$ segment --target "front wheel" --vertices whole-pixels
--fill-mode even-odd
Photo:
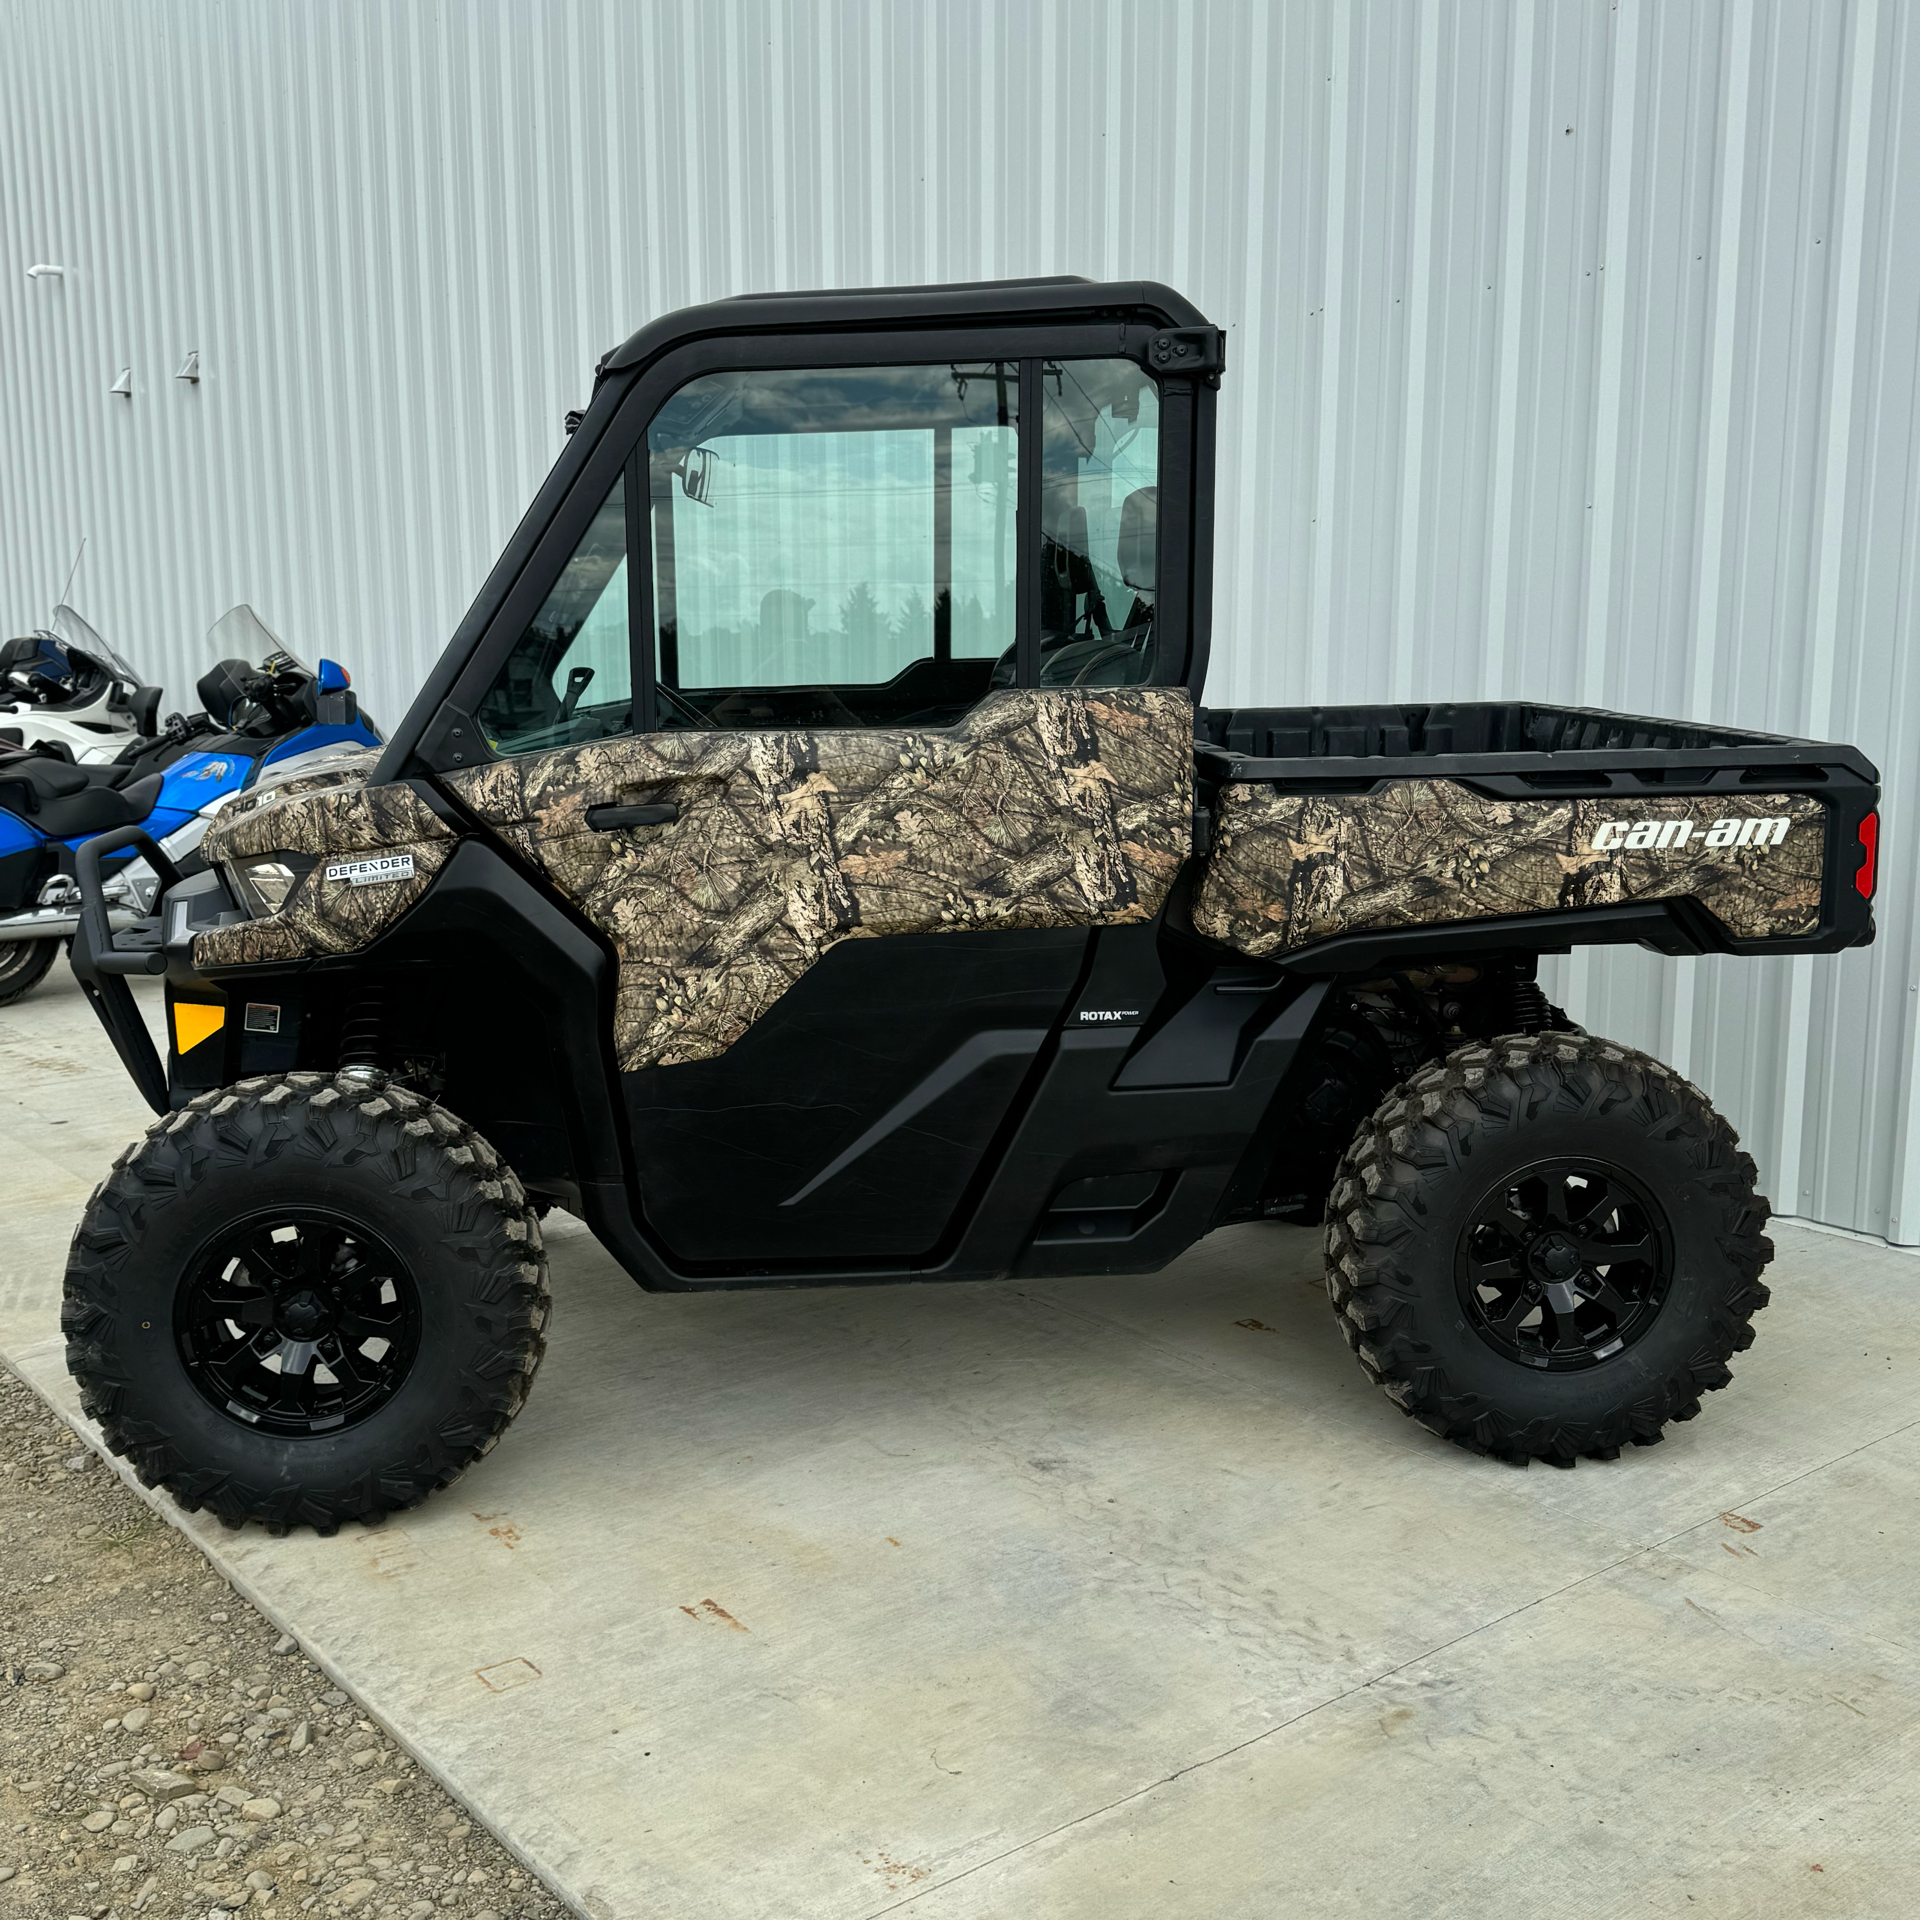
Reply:
[[[1400,1086],[1361,1129],[1336,1174],[1326,1225],[1328,1287],[1343,1333],[1369,1375],[1407,1413],[1435,1433],[1480,1453],[1570,1466],[1582,1455],[1612,1458],[1625,1443],[1653,1444],[1669,1421],[1693,1418],[1702,1392],[1729,1383],[1728,1358],[1752,1343],[1751,1316],[1767,1303],[1768,1203],[1755,1192],[1756,1169],[1731,1128],[1690,1083],[1647,1056],[1590,1036],[1546,1033],[1465,1046]]]
[[[5,1005],[22,997],[43,979],[53,964],[62,943],[58,938],[41,939],[0,943],[0,1005]]]
[[[416,1504],[486,1452],[518,1411],[542,1355],[548,1314],[547,1267],[535,1212],[519,1182],[480,1136],[446,1111],[376,1074],[295,1072],[209,1093],[154,1124],[93,1195],[71,1245],[62,1317],[69,1367],[109,1446],[190,1510],[206,1506],[230,1526],[257,1519],[278,1533],[304,1522],[323,1532]]]

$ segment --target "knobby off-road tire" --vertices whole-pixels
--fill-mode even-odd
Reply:
[[[1548,1032],[1465,1046],[1398,1087],[1359,1131],[1336,1176],[1326,1219],[1327,1286],[1344,1335],[1371,1379],[1427,1429],[1476,1452],[1571,1467],[1581,1455],[1613,1459],[1625,1443],[1655,1444],[1668,1421],[1692,1419],[1701,1393],[1729,1383],[1728,1357],[1752,1344],[1751,1317],[1770,1297],[1759,1276],[1773,1253],[1754,1165],[1723,1118],[1677,1073],[1639,1052],[1590,1036]],[[1536,1300],[1578,1252],[1543,1239],[1536,1219],[1553,1189],[1579,1195],[1582,1183],[1536,1170],[1587,1165],[1592,1191],[1612,1190],[1630,1223],[1647,1224],[1664,1263],[1664,1284],[1645,1266],[1615,1266],[1622,1290],[1642,1281],[1642,1307],[1619,1317],[1631,1337],[1610,1354],[1608,1317],[1584,1303],[1570,1308],[1567,1359],[1542,1357],[1561,1322],[1533,1308],[1534,1328],[1491,1334],[1488,1323],[1519,1308],[1519,1288]],[[1478,1275],[1515,1273],[1512,1293],[1504,1280],[1480,1293]],[[1583,1286],[1606,1280],[1589,1247]],[[1615,1226],[1617,1241],[1634,1241],[1636,1225]],[[1577,1354],[1582,1325],[1593,1352]]]
[[[417,1504],[487,1452],[520,1408],[544,1350],[550,1303],[547,1266],[536,1216],[518,1180],[477,1133],[443,1109],[376,1074],[294,1072],[210,1092],[154,1124],[94,1193],[71,1244],[62,1317],[69,1367],[109,1445],[190,1511],[206,1507],[231,1527],[255,1518],[277,1533],[304,1522],[322,1533]],[[353,1309],[376,1316],[388,1366],[351,1355],[321,1364],[368,1375],[355,1413],[346,1384],[321,1390],[312,1347],[281,1348],[263,1371],[248,1351],[222,1371],[212,1365],[220,1328],[257,1329],[260,1344],[313,1335],[331,1312],[340,1339],[372,1323],[341,1317]],[[257,1410],[281,1392],[317,1396],[318,1414]],[[231,1299],[238,1321],[218,1320]]]
[[[37,940],[0,944],[0,1005],[5,1005],[22,997],[41,981],[52,967],[62,943],[57,937]]]

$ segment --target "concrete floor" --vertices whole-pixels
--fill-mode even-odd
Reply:
[[[554,1219],[554,1344],[526,1412],[487,1461],[423,1509],[376,1530],[278,1541],[165,1511],[584,1915],[849,1920],[1163,1920],[1169,1915],[1908,1916],[1920,1909],[1920,1553],[1913,1522],[1919,1448],[1920,1270],[1906,1254],[1785,1227],[1759,1343],[1699,1420],[1614,1464],[1517,1473],[1431,1441],[1366,1385],[1330,1323],[1310,1234],[1269,1227],[1228,1231],[1154,1279],[673,1299],[638,1293],[577,1225]],[[144,1116],[64,969],[0,1024],[0,1353],[71,1415],[56,1329],[59,1274],[76,1214]]]

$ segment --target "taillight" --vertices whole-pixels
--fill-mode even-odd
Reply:
[[[1858,835],[1861,851],[1860,861],[1854,880],[1855,888],[1863,898],[1871,900],[1875,891],[1876,877],[1878,819],[1876,812],[1870,812],[1860,822]]]

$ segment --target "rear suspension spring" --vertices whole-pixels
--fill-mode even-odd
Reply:
[[[352,1003],[341,1025],[338,1062],[340,1070],[372,1070],[379,1065],[384,1030],[385,996],[383,986],[371,985]]]

